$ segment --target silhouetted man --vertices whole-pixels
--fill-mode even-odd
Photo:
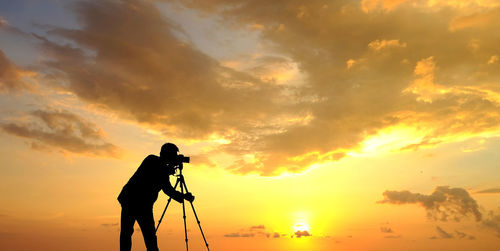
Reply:
[[[153,214],[153,205],[157,198],[160,190],[181,204],[184,198],[192,203],[194,196],[190,193],[183,194],[173,188],[169,180],[169,175],[175,174],[175,166],[178,164],[177,159],[177,153],[179,150],[176,145],[169,143],[165,143],[161,149],[160,156],[151,155],[147,156],[134,174],[123,188],[117,199],[122,205],[121,220],[120,245],[120,251],[130,251],[132,243],[131,237],[134,231],[133,228],[136,220],[141,228],[146,247],[148,251],[158,251],[157,239]]]

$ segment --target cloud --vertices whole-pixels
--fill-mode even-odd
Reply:
[[[388,236],[384,236],[384,238],[393,239],[398,239],[403,237],[400,235],[386,235]]]
[[[63,73],[68,85],[61,84],[84,100],[102,106],[155,128],[166,134],[184,138],[205,139],[214,133],[223,135],[234,127],[238,128],[253,121],[258,113],[264,115],[261,120],[270,119],[261,111],[274,107],[273,100],[279,98],[280,88],[272,85],[266,85],[258,79],[244,73],[235,71],[223,66],[185,41],[179,40],[174,34],[183,32],[177,25],[162,16],[153,5],[142,1],[102,1],[98,3],[88,2],[78,2],[73,9],[82,21],[82,30],[54,29],[48,33],[73,41],[78,47],[55,43],[44,37],[39,37],[48,58],[44,65]],[[90,55],[83,48],[93,51]],[[55,77],[64,78],[57,74]]]
[[[9,23],[6,19],[0,16],[0,32],[3,31],[5,31],[11,34],[21,36],[28,37],[29,35],[18,28],[11,25]]]
[[[53,148],[58,149],[64,152],[69,152],[97,156],[119,157],[121,153],[120,148],[106,141],[103,131],[93,123],[71,112],[60,110],[35,110],[29,114],[29,116],[18,121],[5,123],[0,124],[0,128],[6,133],[23,138],[28,139],[33,149],[49,149]]]
[[[486,189],[475,192],[477,193],[500,193],[500,188],[489,188],[491,189]]]
[[[4,27],[8,26],[8,22],[2,17],[0,17],[0,28],[4,28]]]
[[[455,230],[456,236],[460,239],[476,240],[475,239],[475,237],[471,235],[469,235],[463,232],[461,232],[457,230]]]
[[[229,234],[225,234],[224,237],[233,238],[240,237],[242,236],[238,233],[231,233]]]
[[[285,234],[273,231],[267,228],[262,224],[258,224],[260,225],[256,225],[245,228],[243,228],[238,231],[230,233],[224,235],[224,237],[233,238],[252,238],[254,237],[259,238],[257,237],[263,238],[261,237],[270,238],[278,238],[286,236],[290,235],[289,234]],[[294,236],[293,234],[292,237]]]
[[[263,225],[255,225],[257,226],[252,226],[250,227],[250,231],[255,230],[264,230],[265,228],[265,226]]]
[[[388,127],[407,126],[418,130],[419,141],[397,149],[411,150],[457,140],[499,130],[499,91],[490,81],[497,82],[500,78],[498,73],[482,67],[492,54],[498,54],[494,39],[485,31],[450,32],[449,25],[452,19],[468,11],[478,8],[490,8],[495,6],[479,3],[461,4],[451,1],[435,2],[423,1],[416,4],[412,1],[363,1],[365,12],[358,3],[337,2],[325,4],[320,1],[297,2],[293,1],[176,1],[187,7],[218,15],[231,22],[239,24],[243,27],[257,23],[262,25],[261,39],[272,44],[281,53],[295,62],[308,81],[298,91],[303,95],[308,95],[314,102],[301,104],[301,108],[312,118],[303,125],[286,126],[271,134],[254,137],[255,141],[243,143],[255,150],[255,161],[250,163],[242,161],[233,166],[233,171],[244,173],[253,172],[261,173],[286,171],[293,172],[301,171],[310,164],[331,161],[341,158],[350,150],[356,150],[365,139]],[[479,36],[480,48],[473,53],[466,44]],[[384,50],[403,46],[405,50],[390,50],[391,53],[373,53],[374,50]],[[382,8],[390,11],[379,13],[368,11]],[[482,79],[475,77],[481,72],[485,74]],[[494,94],[489,97],[484,94],[490,91]],[[415,22],[411,20],[426,20],[426,22]],[[357,30],[352,33],[345,30]]]
[[[401,205],[402,204],[418,204],[426,209],[428,217],[435,220],[444,221],[453,220],[458,221],[468,216],[473,216],[476,221],[481,221],[482,217],[482,213],[479,211],[479,207],[477,203],[464,188],[451,188],[447,186],[439,186],[434,189],[432,194],[428,195],[406,191],[391,191],[387,190],[383,194],[385,198],[377,203],[385,203]]]
[[[368,46],[371,49],[375,51],[378,51],[389,48],[394,48],[399,47],[404,48],[408,45],[406,43],[402,43],[398,40],[395,39],[391,40],[378,40],[378,39],[369,43]]]
[[[497,63],[499,59],[498,55],[492,55],[488,61],[487,64],[489,64],[489,65]]]
[[[258,23],[258,44],[273,52],[247,68],[229,67],[197,49],[193,43],[179,38],[184,31],[173,21],[162,15],[152,3],[128,0],[120,1],[79,2],[73,8],[82,27],[74,30],[58,28],[48,31],[48,37],[39,37],[41,46],[46,53],[45,72],[48,78],[58,80],[63,88],[74,93],[81,99],[161,132],[170,138],[209,141],[212,136],[220,139],[207,156],[219,153],[233,156],[235,161],[227,166],[230,171],[243,174],[254,173],[267,176],[302,171],[314,164],[335,161],[361,149],[366,140],[388,129],[411,128],[417,135],[402,134],[392,148],[396,151],[411,150],[493,133],[500,131],[500,72],[486,63],[492,55],[499,55],[497,42],[500,37],[488,31],[474,28],[451,31],[449,27],[453,19],[477,9],[492,9],[493,5],[472,2],[465,7],[454,1],[420,1],[416,4],[401,0],[386,0],[355,2],[336,1],[326,4],[322,1],[247,1],[239,0],[199,1],[173,1],[188,8],[219,16],[223,27],[253,31]],[[289,76],[299,74],[303,82],[291,84]],[[477,45],[474,51],[467,44],[475,39]],[[373,53],[377,49],[389,53]],[[250,56],[239,61],[252,60]]]
[[[484,215],[479,211],[479,207],[477,203],[468,193],[464,188],[451,188],[447,186],[437,186],[431,195],[427,195],[405,191],[385,191],[383,194],[385,198],[377,203],[385,203],[401,205],[402,204],[418,204],[426,209],[428,217],[434,220],[445,221],[451,219],[458,221],[469,216],[474,216],[475,220],[484,228],[493,232],[500,238],[500,214],[490,211]],[[475,236],[456,230],[455,231],[457,239],[476,240]],[[437,226],[436,229],[441,238],[454,238],[454,235]],[[488,192],[492,190],[496,192],[496,189],[487,189],[482,191]],[[439,239],[435,235],[429,239]],[[384,232],[383,226],[380,231]]]
[[[437,229],[438,234],[441,238],[448,239],[454,238],[453,237],[453,235],[447,232],[440,227],[438,226],[436,226],[436,231]]]
[[[439,239],[437,238],[446,239],[452,239],[456,237],[456,238],[461,239],[475,240],[475,237],[471,235],[466,234],[466,233],[455,230],[456,235],[454,235],[451,233],[445,231],[445,230],[438,226],[436,226],[436,230],[438,234],[438,236],[433,236],[429,238],[432,239]]]
[[[486,8],[493,8],[499,4],[495,1],[490,1],[462,0],[458,1],[454,0],[442,0],[438,1],[428,0],[411,1],[405,0],[361,0],[361,8],[366,12],[371,12],[382,11],[386,12],[391,11],[404,6],[414,8],[430,11],[438,11],[443,8],[448,8],[457,9],[465,12],[479,10]]]
[[[250,237],[264,237],[268,238],[272,236],[274,238],[279,238],[280,234],[276,232],[265,232],[266,228],[264,225],[260,224],[261,225],[255,225],[237,232],[226,234],[223,236],[226,237],[232,238],[243,237],[247,238]]]
[[[238,232],[235,233],[225,234],[224,237],[234,238],[237,237],[245,237],[243,238],[253,237],[256,235],[252,233],[236,233]]]
[[[285,87],[266,82],[260,79],[278,79],[273,73],[265,72],[263,67],[254,67],[250,70],[255,76],[226,67],[197,49],[187,41],[179,40],[175,34],[184,32],[175,24],[166,18],[151,4],[140,1],[102,1],[100,2],[79,2],[73,7],[82,22],[82,29],[73,30],[58,28],[48,31],[49,37],[37,36],[46,56],[45,62],[47,78],[58,81],[61,87],[76,94],[81,99],[119,114],[126,118],[132,118],[142,125],[153,128],[171,137],[200,140],[209,140],[211,136],[218,135],[227,139],[230,143],[215,151],[219,152],[224,151],[234,155],[265,150],[258,144],[258,139],[281,130],[283,126],[301,123],[300,107],[295,104],[294,92],[285,92]],[[289,63],[281,59],[268,57],[261,60],[259,65],[276,64],[283,67],[289,67]],[[62,44],[51,41],[50,37],[60,37],[72,41],[72,44]],[[267,173],[272,173],[277,167],[269,164]]]
[[[0,93],[4,93],[9,92],[17,93],[21,91],[34,91],[34,84],[29,82],[29,79],[36,76],[37,74],[36,72],[25,70],[20,68],[10,61],[6,56],[2,50],[0,50]],[[1,19],[0,22],[1,25]]]
[[[395,9],[398,6],[408,1],[406,0],[362,0],[361,3],[362,10],[366,12],[370,12],[378,9],[382,9],[388,11]]]
[[[500,214],[496,214],[492,211],[490,211],[487,216],[486,219],[483,220],[482,225],[484,227],[492,231],[496,234],[496,236],[500,238]]]
[[[393,230],[389,227],[381,227],[380,229],[382,233],[393,233]]]
[[[101,226],[106,227],[115,227],[119,226],[119,223],[104,223],[102,224],[101,225]]]
[[[500,8],[495,8],[479,11],[469,15],[464,15],[458,16],[451,20],[449,28],[451,31],[455,31],[463,29],[472,28],[498,28],[498,23],[494,23],[498,21],[498,16],[500,13]]]
[[[295,237],[299,238],[303,237],[307,237],[312,236],[307,230],[299,230],[295,232],[294,235]]]
[[[431,56],[418,61],[414,69],[414,73],[417,78],[413,82],[404,92],[411,92],[417,95],[417,101],[421,101],[431,103],[437,98],[444,93],[449,92],[444,87],[435,83],[435,77],[434,73],[436,68],[436,63],[434,58],[435,57]]]

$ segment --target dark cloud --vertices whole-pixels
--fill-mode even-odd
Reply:
[[[475,192],[477,193],[500,193],[500,188],[489,188],[491,189],[486,189]]]
[[[441,238],[448,239],[454,238],[453,237],[453,235],[447,232],[440,227],[438,226],[436,226],[436,231],[437,229],[438,234]]]
[[[252,226],[250,227],[250,231],[255,230],[264,230],[265,228],[265,226],[263,225],[255,225],[257,226]]]
[[[106,227],[118,227],[119,225],[119,223],[104,223],[102,224],[101,225],[101,226]]]
[[[438,226],[436,226],[436,231],[437,231],[439,238],[446,239],[452,239],[456,237],[451,233],[445,231],[445,230]],[[456,236],[458,239],[462,239],[475,240],[475,237],[471,235],[466,234],[466,233],[455,230]],[[437,239],[438,237],[434,236],[430,238],[433,239]]]
[[[261,224],[262,225],[255,225],[248,228],[242,229],[238,232],[229,233],[224,235],[226,237],[233,237],[231,238],[238,237],[264,237],[268,238],[272,237],[275,238],[279,238],[280,234],[276,232],[267,232],[265,226]]]
[[[398,239],[402,237],[401,235],[386,235],[388,236],[384,236],[384,238],[393,239]]]
[[[2,50],[0,50],[0,93],[11,92],[19,92],[25,90],[31,91],[34,90],[34,85],[27,80],[28,78],[33,77],[37,75],[37,73],[19,68],[8,59]]]
[[[59,110],[37,110],[30,113],[28,117],[20,121],[0,124],[0,128],[5,132],[9,134],[24,138],[29,140],[32,147],[37,150],[50,148],[54,148],[62,151],[89,155],[100,156],[119,157],[121,153],[121,149],[114,145],[106,141],[103,131],[93,123],[71,112]]]
[[[224,237],[234,238],[237,237],[246,237],[246,238],[250,237],[254,237],[255,235],[252,233],[236,233],[238,232],[235,233],[225,234]]]
[[[457,230],[455,230],[456,236],[460,239],[476,240],[475,239],[475,237],[471,235],[469,235],[463,232],[461,232]]]
[[[393,233],[393,230],[389,227],[381,227],[380,229],[382,233]]]
[[[496,235],[496,236],[500,238],[500,214],[496,214],[492,211],[490,211],[487,216],[482,222],[482,226],[493,231]]]
[[[294,235],[295,237],[299,238],[304,237],[308,237],[312,235],[306,230],[299,230],[295,232]]]
[[[479,207],[477,203],[464,188],[451,188],[447,186],[439,186],[429,195],[428,195],[406,191],[385,191],[383,194],[385,198],[377,203],[402,204],[418,204],[426,209],[428,217],[435,220],[446,221],[451,219],[457,221],[467,216],[473,216],[476,221],[481,221],[482,217],[482,213],[479,211]]]

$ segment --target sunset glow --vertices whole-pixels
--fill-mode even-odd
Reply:
[[[300,231],[305,231],[310,232],[310,229],[308,225],[304,223],[298,223],[294,226],[294,230],[295,232]]]

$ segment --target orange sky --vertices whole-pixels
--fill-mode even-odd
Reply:
[[[297,1],[229,0],[200,1],[166,0],[47,1],[26,0],[0,3],[0,162],[0,250],[118,250],[120,205],[115,198],[146,155],[158,153],[163,142],[174,142],[191,160],[184,172],[189,190],[196,196],[195,205],[212,250],[496,250],[500,243],[500,89],[499,0],[430,1],[388,0]],[[181,206],[177,203],[170,208],[158,234],[160,250],[184,250]],[[190,249],[205,250],[192,213],[188,210]],[[168,198],[161,194],[154,209],[157,220]],[[134,250],[145,250],[139,230],[134,235]]]

